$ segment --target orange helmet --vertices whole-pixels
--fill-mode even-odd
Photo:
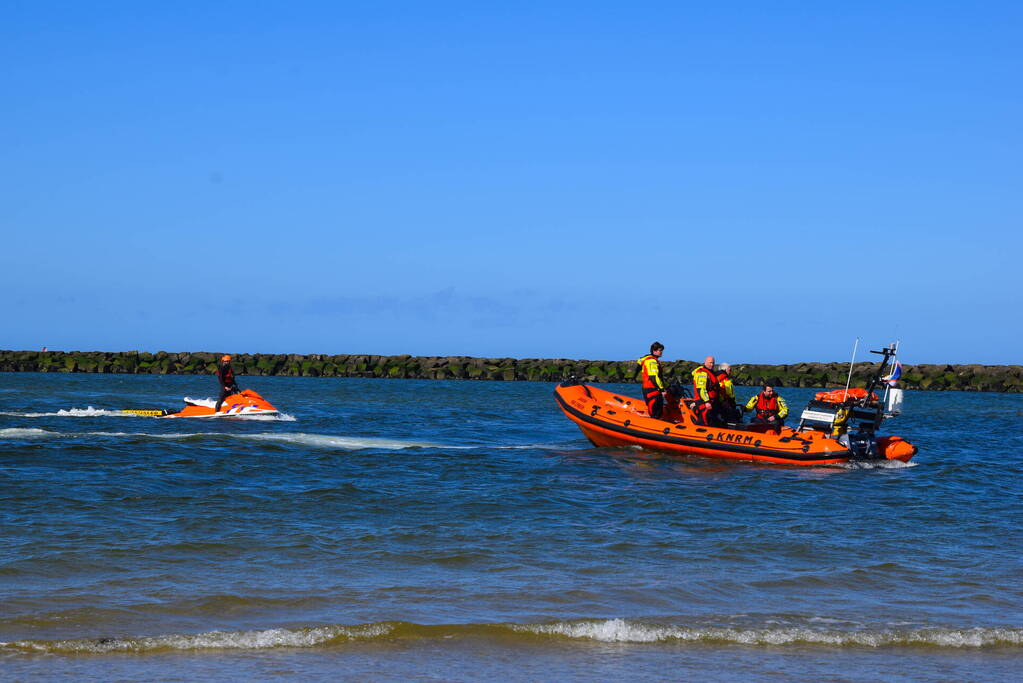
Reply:
[[[230,362],[232,359],[230,355],[224,355],[220,358],[221,362]]]

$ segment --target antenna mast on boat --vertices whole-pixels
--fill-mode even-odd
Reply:
[[[859,336],[855,340],[853,352],[848,375],[847,382],[843,396],[843,403],[847,398],[849,389],[851,381],[851,376],[853,371],[853,367],[855,362],[856,353],[858,348]]]

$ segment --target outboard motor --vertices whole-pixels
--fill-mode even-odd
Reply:
[[[857,432],[856,434],[847,434],[848,442],[848,447],[852,453],[852,458],[859,460],[871,460],[879,458],[875,436],[872,432]]]

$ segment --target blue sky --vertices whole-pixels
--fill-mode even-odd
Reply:
[[[1021,103],[1021,6],[1016,3],[649,3],[553,2],[491,7],[486,3],[175,3],[5,3],[0,24],[0,130],[2,347],[619,358],[638,357],[655,338],[667,344],[666,358],[701,358],[709,352],[736,363],[845,359],[857,335],[871,348],[901,338],[907,362],[1021,363]]]

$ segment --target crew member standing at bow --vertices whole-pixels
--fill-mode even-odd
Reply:
[[[655,341],[650,348],[650,353],[638,359],[637,363],[641,366],[642,388],[649,415],[654,418],[661,418],[664,406],[665,388],[661,378],[659,358],[663,355],[664,345]]]
[[[694,408],[697,417],[701,424],[711,426],[716,421],[715,414],[718,397],[718,385],[714,369],[715,360],[713,356],[708,356],[702,365],[692,371],[695,403]]]
[[[219,412],[222,404],[226,397],[235,394],[240,393],[231,364],[231,355],[224,355],[220,360],[216,373],[218,379],[220,384],[220,394],[215,408],[215,412]]]
[[[788,406],[782,397],[776,393],[771,385],[764,385],[762,391],[747,402],[746,409],[756,411],[752,424],[763,424],[771,426],[776,434],[784,423],[784,419],[788,413]]]
[[[740,419],[736,406],[734,385],[730,375],[731,366],[727,363],[723,363],[718,366],[718,371],[715,378],[719,388],[719,410],[720,418],[725,422],[738,422]]]

